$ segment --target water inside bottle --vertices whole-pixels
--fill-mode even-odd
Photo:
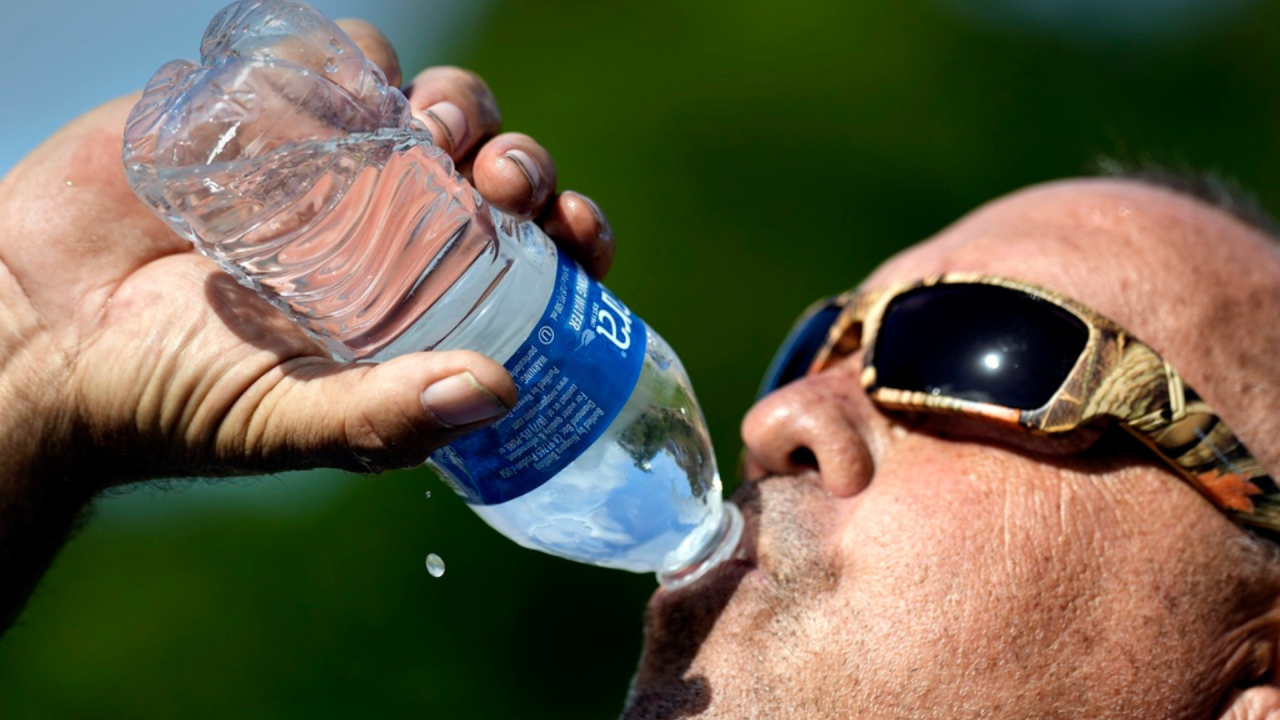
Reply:
[[[240,279],[260,289],[339,356],[350,359],[371,356],[402,335],[466,275],[476,302],[503,268],[497,255],[490,213],[481,210],[474,192],[451,177],[451,164],[417,133],[388,131],[338,140],[281,147],[272,158],[160,169],[155,179],[172,212],[189,225],[198,248]],[[466,307],[455,301],[454,311],[465,315]]]
[[[691,581],[734,551],[741,534],[741,519],[735,507],[721,502],[721,484],[709,437],[686,374],[663,339],[650,329],[646,358],[636,387],[622,411],[600,438],[554,478],[529,493],[500,504],[471,506],[486,521],[524,546],[583,562],[639,572],[657,570],[665,585],[680,585]]]

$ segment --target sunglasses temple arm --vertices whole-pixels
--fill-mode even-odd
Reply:
[[[1170,369],[1169,374],[1170,402],[1158,411],[1125,423],[1125,427],[1163,458],[1198,490],[1238,522],[1272,531],[1280,531],[1280,488],[1248,450],[1211,408]]]

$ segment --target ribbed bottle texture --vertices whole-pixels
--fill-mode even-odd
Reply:
[[[336,26],[306,4],[284,0],[251,0],[230,5],[214,19],[204,37],[201,62],[173,61],[156,72],[128,121],[124,154],[126,175],[138,196],[205,255],[282,310],[339,358],[380,360],[406,352],[464,347],[486,353],[508,367],[521,391],[520,403],[506,418],[431,455],[430,462],[488,523],[522,544],[580,561],[638,571],[654,571],[671,583],[687,582],[733,551],[742,525],[736,509],[720,502],[720,484],[707,432],[686,374],[667,344],[607,291],[556,250],[537,227],[488,208],[411,114],[407,102]]]

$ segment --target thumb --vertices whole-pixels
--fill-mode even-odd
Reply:
[[[515,403],[517,391],[507,371],[493,360],[472,351],[418,352],[378,364],[345,364],[319,358],[299,358],[279,366],[271,382],[258,383],[259,391],[247,393],[222,428],[230,449],[253,465],[290,468],[327,466],[360,471],[409,466],[423,462],[433,450],[504,415]]]

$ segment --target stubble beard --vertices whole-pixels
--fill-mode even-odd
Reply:
[[[840,584],[839,566],[827,550],[822,509],[827,498],[811,477],[776,477],[746,484],[733,496],[747,520],[748,541],[758,540],[758,570],[748,573],[743,567],[723,568],[718,576],[652,603],[646,614],[644,651],[627,700],[622,720],[671,720],[677,718],[815,718],[850,715],[844,697],[826,692],[831,680],[846,684],[828,672],[848,673],[841,655],[821,652],[831,626],[829,612]]]

